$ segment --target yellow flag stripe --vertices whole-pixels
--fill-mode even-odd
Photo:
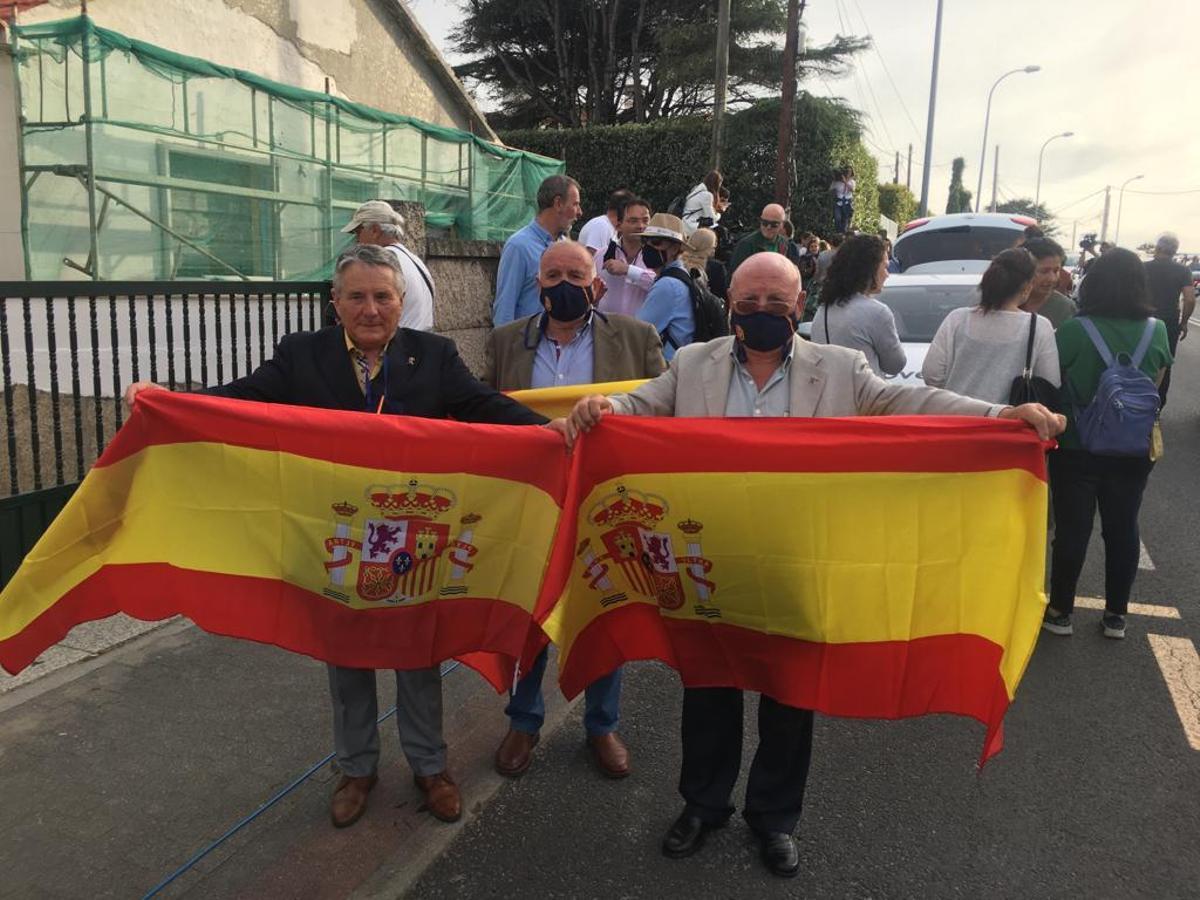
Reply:
[[[510,393],[513,399],[549,418],[566,417],[581,397],[596,394],[607,395],[630,392],[642,384],[644,380],[619,381],[549,388],[521,390]]]
[[[278,452],[204,442],[151,446],[115,464],[91,471],[70,506],[56,519],[5,592],[5,603],[0,605],[0,641],[17,634],[58,599],[106,564],[165,563],[188,569],[282,580],[318,594],[329,584],[327,539],[334,537],[337,524],[331,505],[345,500],[359,508],[346,536],[362,542],[366,518],[381,518],[366,497],[370,486],[386,485],[401,490],[410,477],[453,493],[455,506],[435,521],[448,523],[450,541],[462,535],[464,514],[487,513],[470,525],[475,553],[467,582],[472,596],[501,598],[532,611],[560,511],[549,495],[533,486],[481,475],[402,473],[356,467]],[[347,566],[345,591],[353,608],[379,607],[356,596],[353,589],[358,565]],[[436,576],[444,581],[451,562],[443,554]]]

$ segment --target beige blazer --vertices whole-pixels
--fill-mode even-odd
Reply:
[[[660,338],[652,325],[628,316],[596,312],[592,319],[594,349],[592,382],[597,383],[654,378],[666,369]],[[539,329],[540,313],[501,326],[490,333],[487,341],[483,381],[502,391],[530,389],[535,355],[541,336]]]
[[[862,352],[837,346],[813,344],[796,336],[790,373],[791,417],[824,417],[911,414],[995,416],[1003,407],[931,387],[909,387],[890,382],[874,374]],[[733,337],[724,337],[683,347],[675,355],[667,372],[630,393],[610,397],[617,414],[655,416],[724,417],[733,366]]]

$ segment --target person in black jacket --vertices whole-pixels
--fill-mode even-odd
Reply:
[[[360,244],[347,249],[337,261],[333,281],[333,305],[339,323],[314,332],[288,334],[280,341],[273,358],[245,377],[205,391],[221,397],[324,408],[502,424],[546,425],[547,419],[473,378],[451,340],[434,334],[398,327],[404,296],[404,277],[396,257],[381,247]],[[353,824],[366,810],[368,794],[376,782],[379,751],[375,670],[328,666],[338,764],[342,774],[331,801],[331,819],[337,828]],[[461,816],[461,797],[446,767],[446,746],[442,736],[442,690],[439,667],[397,672],[397,721],[401,744],[430,813],[445,821],[455,821]],[[126,388],[125,399],[131,406],[140,392],[162,386],[140,381]]]

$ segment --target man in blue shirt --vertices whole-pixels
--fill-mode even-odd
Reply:
[[[548,246],[568,233],[575,220],[582,215],[579,183],[566,175],[553,175],[544,180],[537,192],[538,213],[528,225],[514,233],[506,242],[500,257],[493,308],[493,327],[540,312],[542,308],[537,278],[541,256]]]
[[[637,313],[637,318],[652,325],[662,338],[665,359],[669,361],[679,347],[692,343],[695,331],[695,320],[688,281],[662,275],[665,270],[675,268],[686,274],[686,269],[678,259],[684,248],[683,226],[680,218],[660,213],[654,215],[640,236],[643,242],[642,261],[649,268],[657,272],[658,276]]]

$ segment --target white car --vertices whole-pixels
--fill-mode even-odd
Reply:
[[[978,305],[981,274],[900,274],[889,276],[878,299],[885,303],[893,312],[898,333],[907,357],[906,365],[899,374],[885,377],[911,387],[924,384],[921,372],[926,354],[934,336],[942,322],[953,308]],[[803,337],[811,339],[812,323],[807,321],[797,331]]]
[[[957,274],[982,273],[998,253],[1015,245],[1027,227],[1038,223],[1028,216],[999,213],[959,213],[912,220],[904,226],[893,247],[893,255],[899,264],[901,274]]]

